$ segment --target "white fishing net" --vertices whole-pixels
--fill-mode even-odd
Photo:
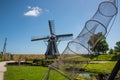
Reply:
[[[110,22],[115,15],[117,14],[118,10],[116,4],[116,0],[111,0],[109,1],[105,1],[101,3],[100,4],[96,12],[91,19],[86,22],[84,27],[80,33],[74,40],[70,41],[65,49],[61,55],[53,64],[49,65],[49,68],[54,70],[60,73],[68,79],[71,80],[76,79],[78,75],[77,73],[78,73],[83,70],[83,69],[88,62],[89,64],[89,58],[85,56],[87,55],[88,57],[88,54],[92,54],[95,47],[98,42],[107,32],[108,27]],[[96,35],[98,36],[95,36]]]

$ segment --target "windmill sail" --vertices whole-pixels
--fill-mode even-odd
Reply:
[[[6,53],[6,48],[7,38],[5,38],[4,47],[3,45],[3,50],[2,54]]]
[[[69,40],[73,39],[73,34],[63,34],[61,35],[56,35],[58,41],[62,41]]]
[[[31,41],[36,41],[49,39],[49,36],[45,36],[47,37],[42,37],[40,38],[36,37],[32,37]]]
[[[1,55],[2,60],[5,60],[4,56],[6,53],[6,47],[7,39],[6,37],[4,43],[3,47],[3,51],[1,52],[2,56]]]
[[[54,35],[55,35],[54,22],[53,20],[49,20],[48,23],[49,23],[49,27],[51,36]]]

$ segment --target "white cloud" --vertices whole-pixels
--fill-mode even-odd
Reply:
[[[35,16],[35,17],[40,15],[42,12],[42,8],[38,7],[34,7],[28,6],[28,11],[23,14],[26,16]]]

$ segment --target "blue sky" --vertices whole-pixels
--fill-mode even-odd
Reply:
[[[45,36],[49,35],[48,20],[54,20],[56,34],[62,34],[69,33],[73,33],[74,37],[75,38],[81,31],[84,26],[85,22],[91,18],[93,16],[97,9],[100,2],[104,1],[106,0],[0,0],[0,51],[2,51],[4,40],[6,36],[7,38],[7,52],[14,53],[32,53],[30,54],[37,53],[45,53],[46,49],[46,46],[43,41],[31,42],[31,37],[34,36]],[[120,41],[120,35],[119,37],[120,31],[120,13],[119,13],[113,26],[111,31],[107,37],[107,40],[109,44],[109,47],[112,48],[115,46],[116,41]],[[63,41],[65,42],[61,42],[58,47],[61,53],[63,51],[66,46],[68,41]]]

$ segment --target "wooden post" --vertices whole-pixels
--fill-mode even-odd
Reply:
[[[120,69],[120,59],[119,59],[116,64],[112,71],[112,72],[109,77],[108,80],[114,80],[115,77]]]
[[[19,57],[18,62],[19,67],[20,65],[21,59]]]

